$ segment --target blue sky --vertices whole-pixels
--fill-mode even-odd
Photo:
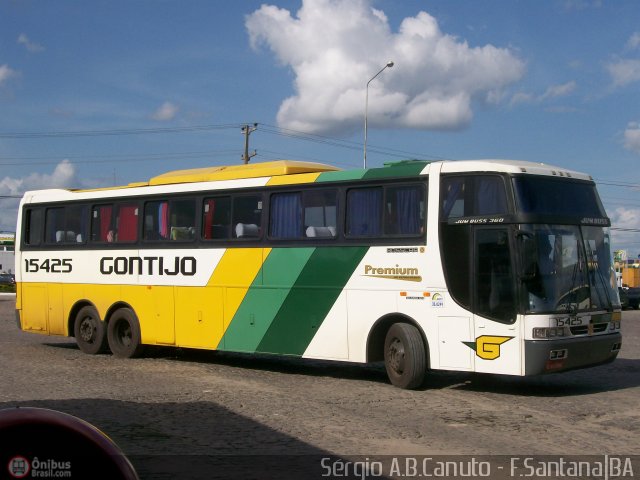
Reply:
[[[346,168],[362,166],[364,93],[366,82],[391,59],[396,63],[369,84],[368,166],[406,158],[507,158],[544,162],[590,173],[596,179],[608,213],[614,224],[614,233],[614,248],[625,248],[633,258],[640,254],[640,95],[640,3],[634,1],[549,0],[544,2],[505,0],[447,0],[433,1],[355,0],[197,1],[152,0],[74,2],[70,1],[0,0],[0,196],[20,195],[24,190],[53,186],[96,187],[144,180],[169,170],[240,162],[243,146],[240,124],[258,122],[258,130],[251,135],[251,148],[259,153],[252,161],[292,158],[325,162]],[[17,199],[0,199],[0,230],[14,230]]]

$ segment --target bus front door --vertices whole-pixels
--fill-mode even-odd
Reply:
[[[517,320],[517,296],[514,275],[514,266],[509,231],[508,227],[476,227],[474,234],[474,276],[473,280],[474,326],[474,339],[469,346],[475,351],[475,371],[482,372],[519,375],[521,368],[521,345]]]

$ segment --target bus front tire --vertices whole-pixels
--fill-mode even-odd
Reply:
[[[101,320],[97,311],[93,306],[85,306],[78,311],[74,324],[74,335],[78,346],[81,351],[87,354],[98,354],[107,351],[107,337],[106,326]]]
[[[395,386],[405,389],[414,389],[420,387],[424,381],[427,368],[426,359],[426,349],[421,335],[416,327],[407,323],[395,323],[389,329],[386,335],[384,346],[384,357],[386,370],[391,383]]]
[[[139,324],[137,317],[132,309],[128,308],[120,308],[114,312],[109,321],[107,330],[108,344],[114,356],[122,358],[133,358],[141,355],[145,347],[141,343],[141,336]]]

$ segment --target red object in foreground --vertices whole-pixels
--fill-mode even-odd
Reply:
[[[130,462],[116,444],[97,428],[85,421],[68,414],[48,409],[27,407],[17,407],[0,411],[0,478],[33,478],[37,477],[52,478],[76,478],[138,480],[138,475]]]

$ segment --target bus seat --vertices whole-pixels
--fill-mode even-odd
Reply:
[[[259,237],[259,227],[255,224],[250,224],[238,223],[235,229],[237,239],[238,238],[255,238]]]
[[[317,238],[315,237],[326,238],[331,238],[336,236],[336,232],[335,227],[330,226],[326,227],[322,226],[321,227],[309,226],[306,230],[306,237],[312,237]]]
[[[56,231],[56,243],[67,242],[75,242],[76,240],[76,236],[75,232],[71,231],[66,231],[58,230],[60,231]]]

